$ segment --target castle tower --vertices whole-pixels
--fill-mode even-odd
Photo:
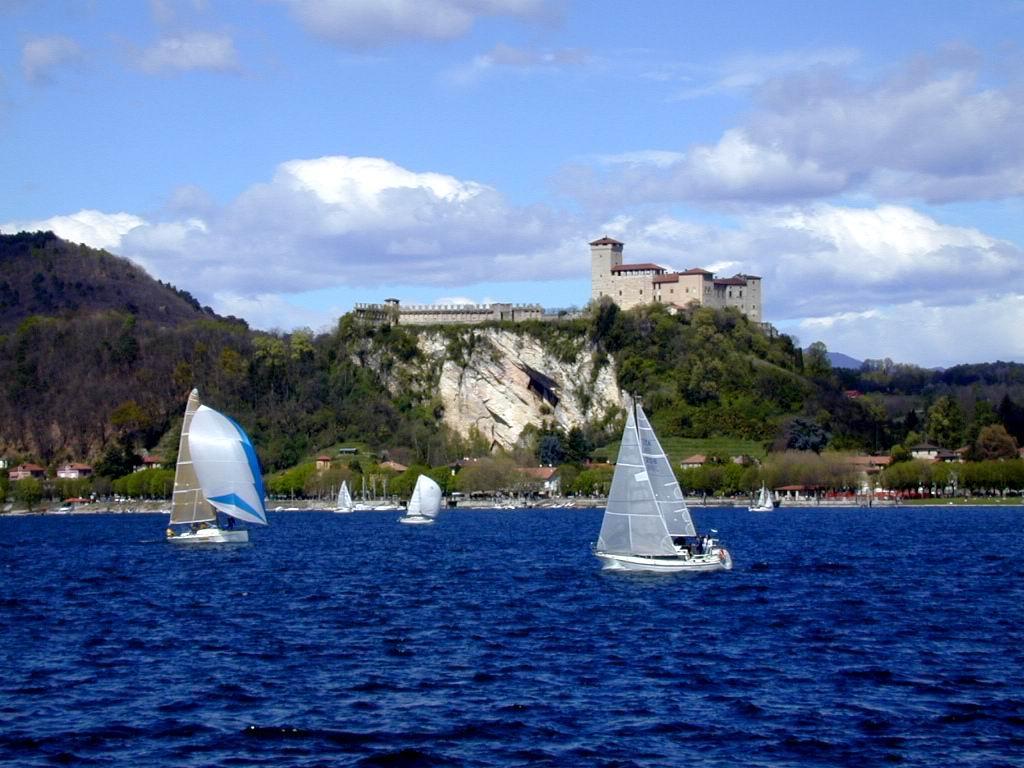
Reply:
[[[603,296],[613,296],[612,267],[621,265],[623,261],[623,243],[612,238],[606,236],[591,242],[590,241],[592,265],[592,292],[591,299],[597,299]]]

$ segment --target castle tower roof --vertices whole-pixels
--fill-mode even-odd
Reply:
[[[623,243],[614,239],[609,237],[607,235],[589,243],[591,246],[606,245],[623,245]]]

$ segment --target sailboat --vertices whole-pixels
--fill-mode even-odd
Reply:
[[[598,540],[593,553],[602,561],[604,569],[654,572],[707,571],[731,570],[732,558],[714,537],[698,535],[671,466],[641,406],[634,402],[630,407]]]
[[[200,403],[198,390],[193,389],[189,396],[182,428],[167,538],[173,543],[243,543],[248,541],[248,530],[234,528],[234,520],[266,525],[265,495],[258,460],[250,439],[239,425],[219,412]],[[189,525],[187,530],[178,530],[172,526]],[[222,525],[221,514],[226,519]]]
[[[442,491],[439,485],[432,479],[424,475],[420,475],[415,485],[404,516],[398,521],[405,524],[428,524],[433,523],[440,510]]]
[[[763,483],[756,504],[748,507],[749,511],[754,512],[762,512],[771,511],[776,507],[770,491],[769,491]]]
[[[347,480],[343,480],[338,492],[334,511],[338,513],[350,513],[355,509],[353,501],[348,485]]]

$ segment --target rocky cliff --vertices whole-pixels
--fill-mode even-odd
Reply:
[[[418,351],[414,362],[392,368],[384,379],[394,395],[403,387],[415,387],[443,410],[443,422],[465,437],[473,430],[504,449],[513,447],[528,424],[540,427],[543,422],[554,423],[566,429],[603,419],[623,405],[611,360],[595,356],[584,336],[556,336],[544,340],[524,331],[485,327],[418,331],[416,335]]]

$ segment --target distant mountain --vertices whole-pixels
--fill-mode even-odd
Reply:
[[[212,310],[205,309],[189,294],[152,278],[142,269],[126,259],[98,250],[64,241],[51,232],[22,233],[0,236],[0,329],[11,329],[30,316],[77,317],[111,311],[122,312],[160,325],[171,326],[213,315]]]
[[[828,352],[828,358],[833,368],[855,369],[854,370],[860,369],[862,362],[842,353],[834,352]]]

